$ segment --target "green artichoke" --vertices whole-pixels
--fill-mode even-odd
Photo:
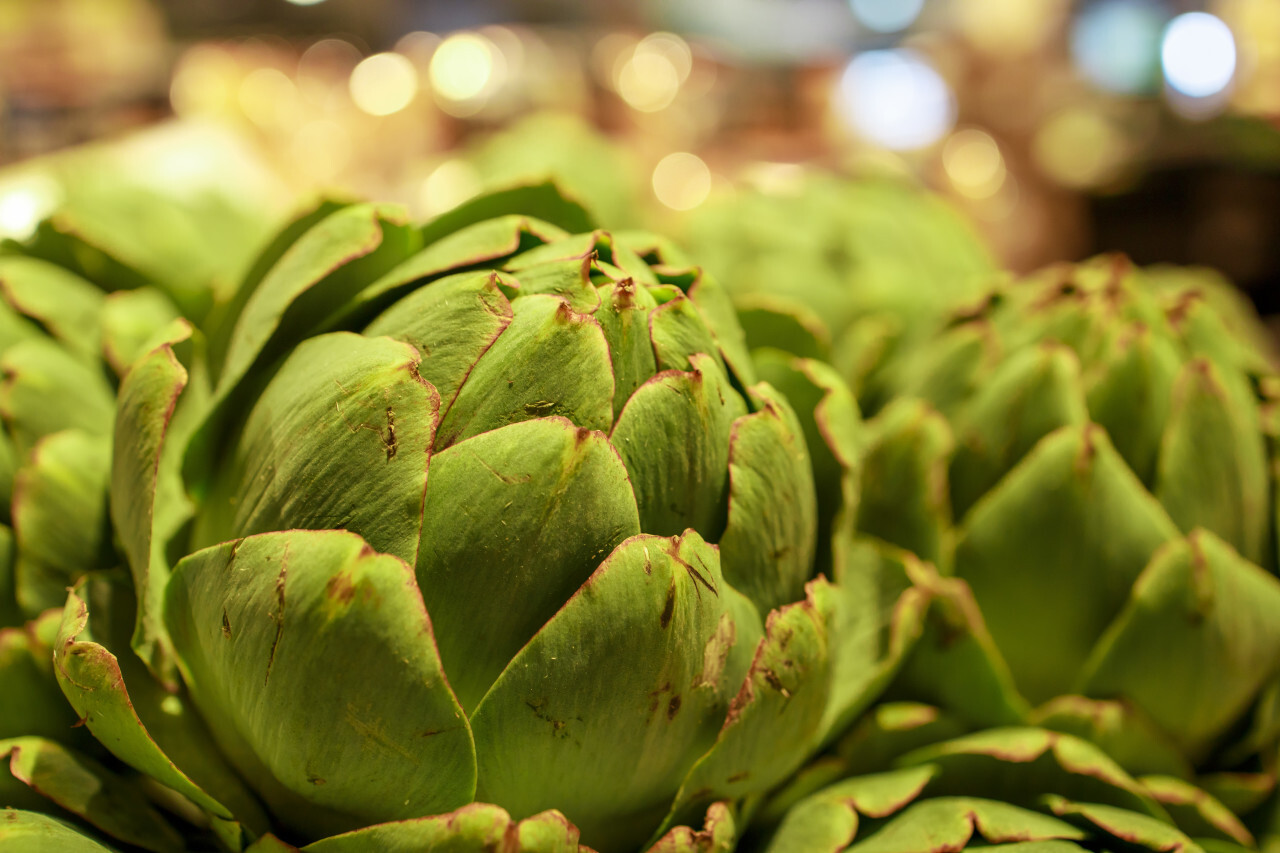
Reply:
[[[791,175],[763,190],[744,190],[706,204],[690,213],[681,236],[691,253],[723,280],[737,305],[750,347],[777,347],[802,355],[831,360],[862,398],[891,352],[908,349],[947,311],[982,297],[996,271],[992,257],[966,221],[939,196],[889,178],[846,180],[827,175]]]
[[[93,596],[128,594],[82,582],[68,599],[54,657],[60,684],[87,728],[120,759],[183,797],[227,849],[289,849],[277,837],[316,842],[306,850],[387,849],[518,835],[523,850],[560,841],[572,848],[687,850],[733,842],[741,802],[786,779],[831,732],[841,730],[886,681],[880,655],[845,625],[878,623],[895,604],[812,576],[819,567],[841,580],[853,515],[858,413],[850,393],[823,364],[791,359],[777,371],[789,397],[756,380],[734,316],[716,282],[651,235],[589,231],[573,236],[547,219],[580,230],[586,215],[546,186],[482,197],[418,229],[376,205],[324,205],[286,228],[250,272],[223,333],[213,333],[186,368],[168,344],[154,348],[125,377],[115,429],[110,508],[137,592],[136,624],[101,620]]]
[[[1276,377],[1265,336],[1247,304],[1222,280],[1198,271],[1138,270],[1121,257],[1104,257],[1079,265],[1063,265],[995,291],[976,308],[954,314],[938,337],[890,362],[882,375],[895,397],[866,424],[858,530],[848,572],[870,585],[906,573],[930,602],[885,697],[918,704],[880,706],[771,805],[776,850],[916,849],[1054,839],[1110,849],[1125,841],[1159,849],[1246,846],[1275,837],[1277,748],[1280,687],[1280,580],[1276,579]],[[759,372],[768,379],[780,353],[757,351]],[[807,799],[803,796],[844,775],[852,778]],[[922,796],[929,800],[882,821]]]

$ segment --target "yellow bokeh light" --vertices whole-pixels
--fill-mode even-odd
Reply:
[[[433,216],[447,211],[478,194],[482,188],[480,179],[474,168],[464,160],[452,159],[441,163],[423,182],[419,192],[419,203],[422,213],[428,216]]]
[[[436,94],[447,102],[462,103],[478,99],[486,93],[494,76],[497,52],[490,40],[476,33],[465,32],[452,35],[442,41],[433,54],[429,67],[429,80]]]
[[[952,7],[960,30],[974,46],[985,52],[996,55],[1012,55],[1025,54],[1039,47],[1061,22],[1066,5],[1064,0],[953,0]]]
[[[238,101],[241,109],[249,120],[265,130],[277,130],[291,126],[296,120],[300,107],[298,90],[292,79],[277,68],[261,67],[252,71],[243,78],[238,89]]]
[[[712,182],[710,169],[702,159],[689,152],[675,152],[664,157],[656,166],[652,175],[652,188],[657,199],[666,206],[681,211],[693,209],[703,203],[710,193]]]
[[[615,88],[624,101],[634,109],[644,112],[655,112],[670,105],[678,92],[680,84],[679,71],[671,60],[661,53],[637,50],[620,65],[615,80]]]
[[[688,78],[692,69],[692,52],[687,42],[679,36],[668,32],[655,32],[642,39],[633,50],[636,55],[650,54],[665,57],[675,70],[679,83],[683,84]]]
[[[349,79],[349,88],[352,99],[358,108],[367,113],[377,116],[391,115],[403,109],[411,103],[417,93],[418,85],[417,71],[409,59],[399,53],[379,53],[367,57],[356,66]]]
[[[241,72],[236,60],[224,49],[210,45],[200,45],[186,52],[177,64],[170,87],[170,100],[176,114],[185,117],[225,113],[234,108]]]
[[[997,143],[989,134],[977,129],[970,128],[958,131],[949,138],[942,151],[942,163],[950,182],[958,192],[970,198],[981,199],[994,195],[1004,183],[1007,172],[1003,157]]]
[[[52,214],[62,199],[62,188],[54,178],[37,171],[10,177],[0,183],[0,238],[26,239],[34,233],[40,221]]]
[[[1037,132],[1033,140],[1032,153],[1037,165],[1048,177],[1065,186],[1076,188],[1087,188],[1101,184],[1113,177],[1124,154],[1124,140],[1120,133],[1107,118],[1096,111],[1085,108],[1067,108],[1053,115]]]

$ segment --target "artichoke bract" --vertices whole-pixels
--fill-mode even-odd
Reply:
[[[1277,728],[1273,711],[1280,673],[1280,579],[1276,578],[1275,371],[1256,319],[1229,286],[1205,273],[1137,270],[1122,257],[1104,257],[1079,265],[1063,265],[997,291],[977,306],[956,314],[939,337],[890,364],[884,375],[899,395],[867,423],[855,563],[873,574],[877,566],[934,563],[939,605],[888,695],[938,705],[969,728],[1033,724],[1093,741],[1131,774],[1169,777],[1201,799],[1218,797],[1239,812],[1251,811],[1274,785]],[[761,351],[762,373],[772,356]]]
[[[654,236],[593,231],[576,235],[533,215],[495,215],[505,208],[529,209],[579,228],[584,214],[545,186],[481,198],[418,229],[373,204],[323,205],[285,230],[248,278],[228,334],[208,338],[212,396],[194,427],[182,426],[187,372],[162,345],[133,367],[121,391],[111,505],[138,592],[138,622],[132,645],[188,715],[205,719],[217,748],[184,738],[180,757],[146,724],[86,601],[76,592],[68,601],[56,656],[62,687],[89,729],[119,757],[195,802],[230,848],[273,828],[284,837],[372,845],[372,832],[419,840],[448,813],[575,826],[583,844],[605,850],[692,845],[691,819],[732,837],[733,800],[777,785],[860,698],[832,687],[836,640],[827,630],[843,599],[814,569],[837,561],[850,518],[857,409],[847,389],[821,364],[797,361],[793,379],[816,403],[800,414],[770,385],[756,381],[732,311],[713,278],[664,262],[677,254]],[[847,474],[816,486],[806,433],[826,437],[819,451]],[[168,499],[181,466],[194,510]],[[844,509],[818,517],[818,493],[832,493]],[[227,787],[231,772],[246,780],[253,793]],[[235,801],[264,803],[270,821]]]

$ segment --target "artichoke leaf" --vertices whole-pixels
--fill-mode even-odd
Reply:
[[[1094,743],[1132,775],[1139,776],[1158,775],[1190,780],[1193,774],[1192,766],[1170,738],[1143,712],[1127,700],[1097,700],[1078,695],[1064,695],[1053,699],[1033,711],[1028,718],[1028,722],[1039,727],[1074,735]]]
[[[700,313],[691,299],[680,293],[649,313],[650,335],[659,371],[692,369],[691,357],[697,354],[707,355],[714,359],[721,370],[725,370],[720,351]]]
[[[55,742],[35,737],[21,737],[0,741],[0,761],[7,759],[9,772],[57,805],[115,839],[157,853],[184,850],[183,839],[147,800],[140,789],[87,756],[80,755]]]
[[[1256,404],[1248,392],[1234,393],[1210,361],[1198,358],[1186,364],[1174,384],[1170,413],[1162,439],[1154,493],[1184,533],[1203,526],[1224,539],[1247,559],[1258,563],[1262,560],[1269,543],[1270,494],[1264,438],[1259,429],[1260,418]]]
[[[0,738],[35,736],[75,743],[81,740],[72,729],[78,720],[53,679],[52,648],[37,637],[34,624],[21,628],[0,628],[0,696],[6,697],[0,705]]]
[[[1102,832],[1104,841],[1107,834],[1119,842],[1145,847],[1158,853],[1177,851],[1181,853],[1204,853],[1201,847],[1168,822],[1148,815],[1107,804],[1074,802],[1060,795],[1046,795],[1045,802],[1053,813],[1069,823],[1095,835]]]
[[[1049,434],[970,511],[960,531],[955,558],[955,574],[969,583],[987,627],[1023,694],[1034,703],[1073,691],[1078,675],[1099,637],[1124,605],[1130,589],[1157,546],[1176,537],[1178,531],[1165,512],[1118,455],[1100,426],[1066,427]]]
[[[15,592],[18,603],[29,616],[63,604],[67,588],[87,571],[107,567],[112,561],[107,496],[111,462],[111,443],[108,437],[71,429],[45,436],[36,446],[15,479],[15,498],[12,509],[16,547],[14,570]]]
[[[113,849],[84,834],[63,821],[40,813],[10,808],[0,809],[0,842],[8,853],[113,853]]]
[[[368,280],[378,278],[407,257],[415,246],[411,230],[396,221],[384,217],[382,209],[370,203],[341,208],[315,224],[283,253],[249,298],[235,322],[216,389],[220,400],[227,398],[255,364],[281,353],[288,347],[324,327],[329,318],[343,310]]]
[[[754,359],[758,349],[779,350],[801,358],[829,360],[831,355],[831,335],[817,314],[800,303],[781,296],[765,293],[743,295],[735,302],[740,323]]]
[[[591,275],[595,259],[593,253],[580,256],[548,261],[521,267],[512,271],[514,280],[512,286],[517,287],[521,296],[544,294],[560,297],[565,300],[573,311],[579,313],[594,314],[601,304],[601,297],[591,279]]]
[[[627,467],[639,510],[642,531],[671,536],[690,526],[712,542],[724,531],[728,506],[730,435],[733,421],[747,412],[746,405],[712,357],[699,354],[691,357],[692,371],[667,371],[654,375],[630,397],[613,428],[611,439]],[[657,453],[660,448],[683,448],[681,453]]]
[[[586,429],[608,431],[612,423],[614,383],[608,345],[600,325],[591,315],[575,313],[565,300],[551,295],[533,295],[514,300],[512,320],[474,365],[443,418],[435,440],[436,449],[443,449],[472,436],[517,422],[548,416],[561,416]]]
[[[751,599],[762,613],[801,598],[805,583],[811,575],[817,536],[817,504],[810,458],[800,421],[786,399],[769,385],[759,384],[747,390],[755,412],[737,418],[731,425],[729,455],[729,498],[728,521],[719,543],[727,580]]]
[[[175,568],[167,591],[165,616],[184,679],[222,751],[285,824],[306,837],[345,831],[370,823],[444,812],[472,800],[475,783],[474,748],[468,723],[446,679],[411,567],[394,557],[375,553],[360,537],[345,531],[291,531],[263,534],[208,548],[184,559]]]
[[[1081,692],[1096,696],[1122,696],[1137,705],[1195,761],[1200,759],[1246,710],[1280,666],[1280,580],[1240,557],[1228,544],[1207,531],[1199,530],[1159,550],[1134,584],[1131,596],[1100,642],[1080,677]]]
[[[90,615],[81,583],[69,593],[54,651],[55,676],[64,694],[91,733],[119,759],[184,796],[216,820],[230,821],[241,820],[258,833],[266,828],[266,817],[217,755],[209,749],[209,734],[172,693],[160,700],[157,689],[147,690],[145,684],[134,684],[142,688],[135,698],[127,689],[119,660],[105,647],[94,640],[89,628]],[[160,723],[154,735],[161,737],[164,747],[138,716],[154,704],[151,720]],[[175,745],[184,753],[184,771],[168,755]],[[221,792],[218,800],[205,791],[206,785]],[[197,770],[204,784],[199,784],[187,773]],[[223,801],[234,804],[235,813]]]
[[[442,660],[463,707],[471,712],[509,662],[624,540],[642,531],[624,466],[603,434],[582,429],[559,417],[525,421],[475,436],[432,456],[416,575],[433,622]]]
[[[993,845],[1015,842],[1075,841],[1086,837],[1083,832],[1062,820],[1000,801],[958,796],[929,799],[910,806],[878,831],[848,848],[849,853],[928,853],[940,850],[962,850],[979,839]],[[1019,843],[1008,848],[1026,853],[1057,853],[1079,848],[1073,846],[1035,846]]]
[[[131,291],[120,291],[107,295],[100,316],[103,356],[122,380],[135,361],[150,352],[157,344],[155,337],[171,327],[180,316],[172,303],[162,292],[153,288],[144,288]],[[166,336],[164,342],[175,342],[177,336]]]
[[[52,339],[42,337],[21,342],[7,349],[0,358],[0,370],[4,377],[0,385],[0,414],[8,428],[18,457],[24,457],[41,437],[66,429],[78,429],[93,435],[109,435],[114,417],[115,395],[104,373],[96,367],[82,362]]]
[[[423,244],[430,246],[447,239],[473,225],[518,215],[528,218],[543,226],[540,231],[551,231],[544,242],[556,237],[592,231],[596,224],[585,208],[570,196],[565,194],[553,179],[511,187],[487,193],[467,201],[440,215],[422,227]]]
[[[832,688],[830,633],[836,593],[825,579],[819,578],[807,585],[805,599],[768,613],[764,635],[714,746],[703,755],[685,777],[664,826],[681,822],[709,807],[712,802],[767,791],[791,775],[816,748]]]
[[[580,853],[577,829],[558,812],[548,811],[516,822],[504,809],[486,803],[471,803],[450,813],[371,826],[316,841],[301,848],[302,853],[364,853],[373,849],[383,853],[422,853],[426,851],[474,850],[502,850],[506,853]],[[245,853],[254,853],[253,847]]]
[[[937,771],[928,788],[930,796],[962,794],[988,798],[1029,808],[1037,807],[1039,792],[1052,791],[1168,820],[1168,815],[1148,791],[1097,747],[1075,736],[1029,727],[1004,727],[983,731],[917,749],[897,759],[900,767],[933,766]]]
[[[105,295],[100,288],[63,267],[37,258],[18,256],[0,257],[0,288],[6,301],[21,314],[34,320],[79,359],[92,366],[98,358],[102,333],[99,320],[104,304]]]
[[[164,553],[162,537],[156,537],[156,509],[162,450],[170,433],[177,404],[188,384],[189,374],[176,357],[173,346],[191,334],[188,326],[185,334],[145,355],[127,374],[120,385],[110,475],[110,515],[132,574],[138,602],[133,648],[158,674],[167,672],[172,650],[161,619],[161,604],[169,568]]]
[[[613,406],[614,422],[638,388],[657,372],[657,363],[649,333],[649,313],[658,305],[649,290],[628,279],[600,286],[602,304],[595,314],[608,344],[615,383]]]
[[[445,409],[452,405],[458,390],[476,362],[510,324],[513,313],[511,305],[499,286],[497,274],[486,271],[448,276],[421,287],[394,303],[363,330],[366,336],[388,336],[409,344],[419,351],[418,375],[436,387]]]
[[[754,607],[722,578],[717,552],[691,529],[678,537],[634,536],[614,550],[585,584],[507,666],[472,716],[480,768],[479,799],[500,804],[518,817],[555,805],[581,830],[583,843],[607,852],[621,849],[659,826],[674,793],[694,760],[711,746],[746,673],[761,629]]]
[[[1175,823],[1182,831],[1195,838],[1212,838],[1223,841],[1233,842],[1248,848],[1256,848],[1257,844],[1253,836],[1236,815],[1222,803],[1206,791],[1182,779],[1164,776],[1146,776],[1138,780],[1147,791],[1169,812]]]
[[[726,802],[717,802],[708,807],[701,831],[687,826],[673,827],[646,849],[646,853],[731,853],[738,839],[738,827],[732,810]]]
[[[368,338],[350,333],[332,333],[307,340],[295,348],[264,391],[247,420],[211,498],[200,515],[197,544],[209,544],[275,530],[342,528],[359,534],[374,550],[416,563],[430,450],[439,419],[440,397],[416,372],[420,354],[409,345],[386,338]]]

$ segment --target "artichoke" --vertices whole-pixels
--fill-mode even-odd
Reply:
[[[813,576],[819,568],[841,579],[853,512],[858,413],[850,392],[820,363],[792,359],[778,372],[790,398],[756,379],[730,306],[715,282],[655,236],[581,230],[585,213],[545,185],[480,198],[417,229],[375,204],[323,205],[286,228],[253,267],[222,330],[196,342],[186,363],[164,344],[136,362],[121,387],[111,477],[111,513],[134,580],[136,623],[101,617],[94,598],[128,599],[128,586],[81,582],[68,598],[54,656],[60,685],[87,728],[120,759],[175,793],[228,849],[288,849],[278,838],[317,842],[307,850],[353,850],[518,836],[521,849],[569,848],[686,850],[733,842],[743,802],[787,778],[830,732],[841,730],[885,682],[879,654],[842,626],[880,620],[894,605]]]
[[[1280,580],[1276,579],[1276,364],[1255,316],[1229,285],[1205,271],[1136,269],[1121,256],[1056,267],[996,291],[975,307],[954,313],[937,337],[890,362],[881,374],[893,395],[866,425],[857,542],[847,571],[867,584],[906,573],[930,602],[881,704],[768,807],[776,850],[915,849],[1047,840],[1112,849],[1129,841],[1155,849],[1251,847],[1280,827],[1275,799],[1280,681]],[[769,378],[781,353],[763,348],[755,353],[761,375]]]
[[[908,350],[947,310],[980,298],[996,272],[993,259],[967,222],[941,198],[891,178],[838,179],[829,175],[799,174],[769,181],[760,190],[742,190],[692,211],[681,237],[696,258],[723,279],[738,308],[750,347],[775,347],[832,361],[862,398],[868,385],[875,386],[878,367],[894,352]]]

